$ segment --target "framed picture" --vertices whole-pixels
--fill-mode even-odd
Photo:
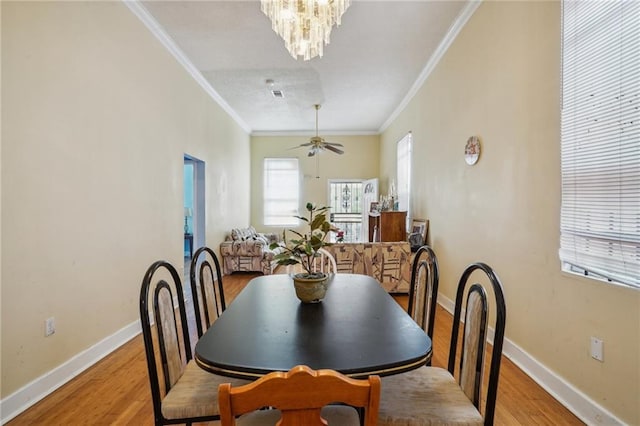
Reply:
[[[378,211],[378,202],[371,202],[370,205],[370,212],[375,213],[379,212]]]
[[[429,221],[424,219],[413,219],[412,222],[411,230],[410,234],[419,234],[421,237],[420,245],[425,244],[427,240]],[[418,241],[414,238],[413,243]]]
[[[417,233],[411,233],[409,236],[409,241],[412,251],[417,251],[417,248],[423,245],[422,237],[421,234]]]

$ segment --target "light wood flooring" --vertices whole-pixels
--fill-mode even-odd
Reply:
[[[8,426],[35,425],[153,425],[152,405],[142,338],[137,336],[89,369],[8,423]],[[495,425],[579,425],[584,424],[507,359],[503,357],[501,367],[495,421]],[[449,336],[451,329],[451,315],[438,306],[434,336],[433,366],[445,366],[448,354]],[[250,279],[260,274],[237,273],[224,277],[225,295],[228,305]],[[393,296],[406,309],[407,296]]]

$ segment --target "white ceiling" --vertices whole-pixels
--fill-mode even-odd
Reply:
[[[354,0],[343,16],[342,25],[331,32],[331,44],[325,47],[324,56],[307,61],[293,59],[285,48],[283,40],[272,30],[270,20],[261,12],[259,1],[142,1],[143,6],[242,122],[243,126],[254,134],[284,133],[307,134],[315,129],[314,104],[320,103],[319,124],[321,134],[378,133],[410,92],[436,50],[465,8],[467,1],[372,1]],[[274,80],[273,88],[284,91],[284,99],[273,97],[266,79]]]

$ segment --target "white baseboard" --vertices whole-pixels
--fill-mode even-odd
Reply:
[[[140,321],[137,320],[104,339],[88,349],[76,355],[63,364],[41,376],[0,401],[1,424],[4,424],[47,396],[97,362],[140,333],[141,329]]]
[[[503,344],[503,355],[510,360],[544,389],[554,398],[580,419],[588,425],[609,425],[613,426],[624,425],[621,420],[591,399],[585,394],[537,360],[506,337]],[[441,294],[438,294],[438,303],[446,310],[453,315],[455,303]],[[494,329],[489,328],[489,341],[493,341]]]
[[[141,332],[140,321],[135,321],[87,350],[75,356],[60,366],[38,378],[12,394],[0,401],[1,424],[6,423],[57,389],[137,335]],[[586,395],[542,364],[510,340],[505,337],[503,349],[503,355],[508,358],[542,387],[557,400],[588,425],[625,425],[617,417],[593,401]],[[453,301],[440,294],[437,302],[448,312],[453,313],[454,307]],[[493,329],[489,330],[491,341],[493,336]]]

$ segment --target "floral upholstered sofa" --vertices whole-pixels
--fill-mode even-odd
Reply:
[[[278,241],[278,235],[261,233],[256,232],[255,228],[251,226],[247,228],[234,228],[226,238],[226,240],[220,244],[220,253],[222,258],[224,275],[239,271],[252,271],[261,272],[266,275],[271,274],[277,265],[273,260],[273,256],[278,253],[280,249],[273,250],[269,249],[270,243]]]

